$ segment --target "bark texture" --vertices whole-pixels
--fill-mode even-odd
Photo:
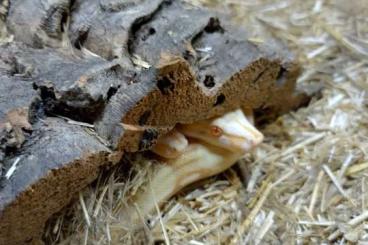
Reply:
[[[189,123],[216,116],[240,107],[256,110],[260,120],[273,118],[283,113],[307,103],[309,97],[296,91],[295,84],[300,68],[283,46],[273,39],[260,46],[248,41],[247,31],[233,24],[228,16],[189,5],[181,1],[155,0],[89,0],[13,0],[1,2],[0,17],[16,41],[0,45],[0,164],[4,170],[0,174],[0,244],[17,244],[34,243],[40,240],[44,224],[50,216],[66,205],[76,193],[96,178],[100,169],[118,163],[124,152],[136,152],[150,149],[161,135],[174,127],[178,123]]]

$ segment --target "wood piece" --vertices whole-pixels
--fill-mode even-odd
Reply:
[[[295,92],[295,80],[299,73],[299,66],[293,62],[293,58],[290,53],[284,51],[285,48],[272,39],[268,45],[256,45],[248,41],[246,32],[241,28],[232,26],[228,21],[228,17],[201,9],[190,7],[179,1],[167,1],[144,22],[135,27],[128,44],[131,55],[136,55],[157,68],[141,74],[141,81],[156,81],[156,85],[148,82],[137,85],[140,89],[131,88],[131,92],[120,90],[108,105],[101,120],[96,124],[98,132],[109,141],[116,149],[130,151],[144,150],[150,147],[159,136],[171,129],[176,122],[187,123],[219,115],[239,107],[246,107],[254,110],[267,112],[267,116],[263,120],[275,117],[308,101],[306,96]],[[121,123],[132,125],[149,125],[153,127],[138,131],[126,130]],[[125,106],[128,101],[137,104],[135,108],[128,112]],[[157,78],[152,78],[154,72]]]
[[[89,118],[83,114],[92,112],[88,109],[98,110],[98,100],[102,100],[102,106],[106,102],[109,90],[114,81],[115,72],[108,70],[115,66],[101,59],[97,60],[86,58],[79,58],[50,49],[35,50],[19,43],[0,45],[0,167],[5,170],[0,175],[0,244],[21,244],[34,242],[40,238],[44,224],[51,215],[69,203],[73,196],[89,183],[95,179],[101,167],[111,164],[108,158],[110,151],[95,135],[87,133],[82,126],[69,124],[62,119],[57,119],[45,116],[51,113],[67,115],[76,118]],[[43,87],[47,81],[50,92],[45,93]],[[77,87],[82,77],[84,77],[85,86]],[[70,108],[76,108],[75,103],[80,107],[79,111]],[[65,110],[55,110],[61,107]],[[120,78],[115,80],[121,82]]]
[[[12,76],[9,73],[13,72],[13,67],[8,66],[4,62],[0,62],[0,143],[0,169],[5,156],[6,152],[15,150],[21,146],[25,140],[25,135],[30,133],[31,127],[28,122],[28,116],[29,108],[32,102],[32,99],[36,96],[36,92],[32,88],[32,83],[26,79]],[[19,123],[17,119],[16,120],[18,114],[23,114],[19,116],[23,119],[23,123]],[[0,178],[1,176],[1,170],[0,172]]]
[[[58,47],[62,46],[63,34],[68,19],[71,0],[51,0],[45,1],[23,0],[12,0],[10,5],[9,12],[7,16],[7,26],[10,32],[14,34],[16,40],[27,44],[37,48],[41,48],[47,46]]]
[[[1,212],[0,225],[0,244],[22,244],[35,242],[42,234],[43,227],[50,215],[58,211],[70,202],[71,198],[75,195],[75,191],[79,190],[97,177],[101,166],[106,165],[109,150],[94,137],[85,132],[80,126],[68,124],[60,119],[48,118],[34,125],[32,135],[21,148],[18,154],[6,159],[4,163],[5,167],[13,165],[17,160],[17,167],[12,175],[8,178],[1,178],[0,207]]]
[[[107,101],[120,86],[123,89],[136,73],[128,67],[124,68],[117,62],[109,62],[99,57],[82,53],[78,51],[62,50],[54,51],[56,50],[48,48],[42,49],[33,49],[20,43],[13,43],[4,45],[0,49],[0,58],[8,63],[13,65],[13,72],[18,77],[24,77],[31,81],[32,86],[40,91],[40,96],[47,113],[58,114],[80,121],[93,122],[103,109]]]
[[[107,59],[119,58],[128,56],[128,42],[130,35],[139,24],[146,21],[166,1],[158,0],[129,0],[125,1],[107,0],[89,0],[91,1],[76,0],[73,6],[73,11],[70,18],[70,25],[69,34],[72,44],[78,47],[83,46],[95,53]]]
[[[61,0],[44,1],[38,0],[13,0],[8,12],[1,12],[1,19],[6,20],[9,31],[18,42],[0,45],[0,138],[1,142],[0,157],[5,169],[1,175],[0,198],[0,243],[13,244],[31,243],[39,239],[45,220],[68,203],[72,196],[93,180],[101,167],[117,163],[124,152],[136,152],[150,149],[161,135],[169,131],[178,123],[189,123],[218,116],[237,108],[242,107],[257,111],[256,120],[263,121],[300,106],[308,101],[308,97],[295,91],[295,80],[299,73],[299,66],[293,62],[293,58],[284,48],[272,40],[263,45],[256,45],[247,41],[248,37],[245,30],[230,23],[228,16],[191,6],[182,1],[155,0],[125,1],[105,0],[77,1]],[[53,116],[60,116],[80,121],[79,125],[73,125]],[[83,127],[83,123],[94,124],[95,132],[88,134]],[[14,173],[10,174],[15,161],[17,166]]]

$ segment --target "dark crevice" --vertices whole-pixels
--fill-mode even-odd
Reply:
[[[77,107],[79,106],[70,106],[68,102],[62,101],[51,101],[53,100],[46,101],[45,107],[46,111],[46,115],[59,115],[67,117],[72,119],[78,121],[89,123],[93,123],[101,114],[105,106],[104,102],[101,98],[101,100],[90,103],[89,106]]]
[[[77,38],[74,43],[74,47],[78,49],[81,49],[84,44],[86,41],[88,37],[89,31],[89,29],[85,30],[80,30]]]
[[[220,20],[216,17],[210,17],[210,18],[207,25],[206,26],[203,30],[199,32],[194,36],[193,37],[191,41],[192,46],[194,47],[196,42],[206,33],[210,34],[218,32],[219,33],[223,34],[225,31],[225,30],[220,24]]]
[[[286,77],[285,75],[287,71],[285,68],[281,66],[277,76],[276,81],[277,86],[282,86],[284,85],[286,81]]]
[[[162,245],[166,244],[165,240],[161,239],[157,239],[159,240],[156,240],[152,243],[155,245]]]
[[[253,81],[254,84],[258,82],[260,79],[265,73],[268,69],[266,67],[265,69],[261,71]]]
[[[69,6],[54,4],[56,5],[52,6],[46,14],[45,18],[42,20],[41,25],[42,29],[46,32],[48,36],[54,38],[61,39],[61,33],[64,32],[64,26],[66,26],[69,16]]]
[[[42,100],[46,100],[50,99],[52,100],[56,100],[56,96],[54,90],[54,88],[53,87],[43,86],[37,87],[37,85],[34,85],[37,90],[38,88],[40,92],[40,96]]]
[[[204,81],[203,80],[204,85],[208,88],[211,88],[215,86],[215,81],[214,77],[210,75],[206,75]]]
[[[183,54],[182,54],[184,59],[188,61],[190,61],[193,56],[193,53],[189,50],[185,50]]]
[[[127,44],[127,48],[128,52],[131,56],[134,54],[134,49],[135,41],[137,37],[136,33],[140,31],[142,31],[143,26],[154,19],[155,17],[156,16],[160,14],[164,8],[166,8],[172,4],[173,0],[163,0],[159,5],[153,12],[145,16],[136,19],[132,25],[129,31],[129,36]],[[154,35],[156,32],[156,30],[152,28],[154,30],[150,30],[150,27],[147,31],[146,29],[148,35]]]
[[[278,79],[282,78],[287,71],[284,67],[281,66],[276,79],[278,80]]]
[[[220,24],[220,20],[216,17],[210,17],[208,22],[206,26],[200,31],[195,35],[193,37],[190,42],[192,47],[195,49],[200,47],[201,40],[205,40],[207,35],[211,35],[215,33],[220,33],[221,36],[225,31],[225,30]],[[191,55],[187,55],[187,60],[192,64],[194,63],[200,69],[202,69],[202,65],[198,63],[203,58],[203,54],[201,53],[197,53],[196,58]]]
[[[125,81],[134,78],[135,74],[134,70],[131,72],[123,70],[120,65],[116,64],[109,67],[109,69],[104,71],[103,75],[104,79],[108,79],[107,83],[110,79],[111,83],[110,86],[103,87],[102,90],[98,90],[97,94],[92,92],[84,86],[73,86],[65,90],[52,83],[41,80],[33,82],[33,89],[38,92],[41,102],[34,104],[34,115],[40,115],[42,110],[45,115],[59,115],[83,122],[92,123],[100,117],[106,105],[117,92],[121,88],[122,84],[116,81]],[[100,76],[91,77],[89,82],[91,85],[99,82]]]
[[[152,128],[153,129],[148,129],[144,131],[139,144],[139,151],[146,150],[150,149],[156,142],[158,137],[158,134],[157,130]]]
[[[66,26],[68,21],[68,11],[67,13],[66,11],[62,13],[62,15],[60,23],[60,28],[61,32],[65,32],[66,30],[64,29],[68,27]]]
[[[110,101],[111,97],[112,97],[116,94],[120,87],[120,85],[116,87],[110,87],[107,93],[107,102]]]
[[[97,99],[92,99],[89,95],[84,93],[79,90],[75,91],[69,91],[65,93],[61,94],[57,94],[53,86],[41,85],[43,86],[38,86],[34,84],[34,89],[39,91],[41,101],[36,101],[34,105],[32,110],[34,115],[32,120],[35,120],[40,117],[44,115],[48,116],[52,116],[59,115],[67,117],[74,120],[89,123],[93,123],[100,115],[105,107],[106,101],[101,97]]]
[[[138,121],[138,124],[142,126],[142,125],[146,124],[148,120],[151,115],[151,111],[147,111],[143,113],[140,117]]]
[[[157,86],[161,92],[161,93],[165,95],[167,94],[174,89],[175,85],[171,82],[169,78],[165,77],[164,77],[161,79],[157,80]]]
[[[141,41],[146,41],[149,37],[150,36],[154,35],[156,32],[156,30],[155,29],[151,27],[152,28],[144,28],[140,31],[144,33],[143,34],[141,38]]]
[[[76,1],[77,0],[70,0],[69,5],[69,12],[71,13],[73,8],[74,8]]]
[[[196,43],[197,43],[200,38],[204,35],[204,30],[203,30],[201,31],[200,31],[192,37],[191,42],[192,47],[194,48]]]
[[[221,94],[216,98],[216,101],[214,105],[215,106],[216,106],[220,105],[224,103],[226,98],[225,95]]]
[[[212,33],[217,32],[224,33],[225,31],[223,27],[221,26],[219,18],[215,17],[211,17],[207,25],[204,29],[207,33]]]
[[[150,35],[154,35],[156,32],[156,30],[152,27],[150,28],[149,29],[149,33]]]
[[[271,115],[275,114],[274,108],[270,107],[271,106],[267,107],[266,108],[263,104],[260,108],[254,110],[254,117],[256,121],[256,125],[260,126],[264,125],[268,123],[272,117]]]

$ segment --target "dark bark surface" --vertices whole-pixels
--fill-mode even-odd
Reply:
[[[0,202],[0,210],[2,210],[0,226],[0,244],[21,244],[27,241],[31,242],[34,237],[41,237],[44,223],[50,215],[69,203],[75,191],[86,185],[96,178],[99,171],[99,167],[107,164],[108,148],[103,145],[93,136],[88,134],[82,127],[68,124],[62,120],[53,118],[48,118],[33,125],[32,134],[19,150],[20,154],[10,157],[4,162],[5,166],[11,166],[16,160],[18,165],[14,173],[9,179],[5,178],[1,181]]]
[[[7,18],[7,25],[10,32],[14,34],[17,40],[33,46],[37,48],[41,48],[45,46],[51,46],[58,47],[63,38],[64,27],[68,18],[71,5],[71,0],[56,0],[58,1],[50,0],[43,1],[25,0],[11,0]]]
[[[0,159],[3,170],[0,174],[0,244],[11,244],[31,243],[39,240],[45,220],[67,204],[73,196],[96,177],[100,168],[118,163],[122,154],[150,149],[158,137],[179,123],[188,123],[219,115],[239,107],[255,109],[260,120],[269,119],[300,106],[309,100],[306,96],[295,91],[295,81],[300,69],[286,49],[272,39],[260,46],[249,42],[246,31],[232,24],[228,16],[191,6],[180,1],[154,0],[125,1],[107,0],[76,1],[66,0],[12,0],[8,6],[3,0],[0,10],[0,18],[7,23],[7,28],[17,42],[0,45]],[[16,162],[15,172],[9,174]]]

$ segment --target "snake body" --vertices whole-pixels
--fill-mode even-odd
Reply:
[[[247,117],[241,109],[226,113],[226,114],[220,117],[201,121],[191,124],[179,125],[169,133],[160,139],[152,151],[164,159],[164,162],[154,174],[146,188],[135,196],[135,203],[138,208],[141,215],[145,215],[154,210],[156,203],[161,204],[184,187],[192,183],[217,174],[231,167],[236,161],[240,159],[248,152],[262,142],[263,136],[252,124],[252,116]]]

